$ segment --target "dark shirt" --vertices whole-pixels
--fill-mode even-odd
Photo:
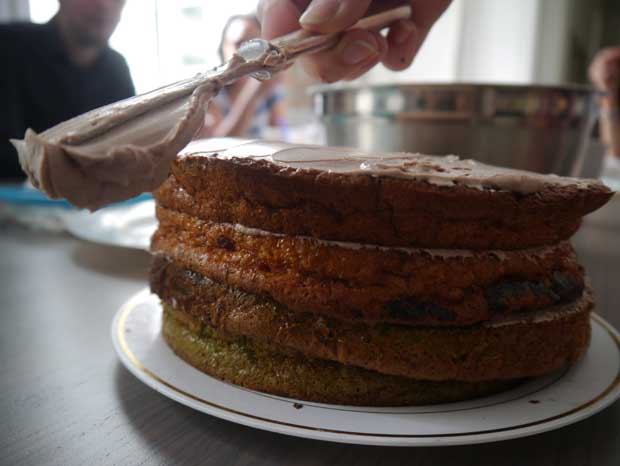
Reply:
[[[24,174],[19,166],[16,152],[8,138],[22,139],[28,127],[39,133],[63,121],[92,109],[132,96],[135,92],[127,64],[122,55],[108,47],[103,49],[94,64],[86,68],[77,66],[71,62],[64,48],[56,22],[53,20],[46,24],[17,23],[0,25],[0,178],[23,178]]]

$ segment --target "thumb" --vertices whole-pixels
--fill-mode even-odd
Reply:
[[[261,37],[268,40],[278,37],[299,29],[299,18],[309,1],[291,0],[260,0],[257,10],[257,15],[258,19],[261,24]]]
[[[310,4],[301,17],[299,21],[303,28],[314,32],[329,33],[341,31],[353,25],[365,15],[372,0],[313,0]]]

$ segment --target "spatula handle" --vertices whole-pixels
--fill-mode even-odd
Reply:
[[[284,52],[289,60],[293,60],[303,54],[313,53],[333,47],[339,40],[343,32],[328,34],[318,34],[301,29],[272,40],[271,43]],[[411,16],[411,7],[408,5],[402,5],[398,7],[393,7],[393,3],[389,2],[391,7],[387,10],[376,12],[361,19],[348,29],[381,30],[398,20],[407,19]]]

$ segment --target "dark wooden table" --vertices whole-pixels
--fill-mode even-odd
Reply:
[[[117,360],[110,341],[110,323],[115,312],[128,297],[146,286],[146,272],[149,260],[147,253],[86,243],[64,236],[37,233],[0,225],[0,465],[90,466],[113,465],[377,465],[400,464],[433,465],[562,465],[620,466],[620,402],[582,422],[551,432],[523,439],[473,446],[425,448],[384,448],[347,445],[300,439],[251,429],[199,413],[176,403],[148,388],[131,375]],[[597,311],[619,328],[620,321],[620,201],[615,201],[587,223],[575,239],[576,246],[593,282],[599,304]]]

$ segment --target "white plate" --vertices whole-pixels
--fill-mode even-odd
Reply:
[[[136,203],[108,207],[92,213],[87,211],[68,212],[63,218],[66,229],[75,236],[79,238],[102,244],[138,249],[148,250],[151,237],[157,227],[157,221],[155,215],[155,203],[152,199]]]
[[[187,406],[217,417],[248,426],[294,436],[348,443],[395,446],[425,446],[470,444],[496,441],[531,435],[570,424],[590,416],[608,406],[620,396],[620,334],[599,316],[592,317],[592,343],[585,357],[570,369],[531,381],[512,390],[493,396],[464,402],[420,407],[386,408],[371,408],[320,404],[272,396],[225,383],[204,374],[174,355],[161,337],[160,330],[162,311],[157,297],[144,290],[133,297],[119,310],[112,323],[112,341],[122,362],[136,377],[159,392]]]

